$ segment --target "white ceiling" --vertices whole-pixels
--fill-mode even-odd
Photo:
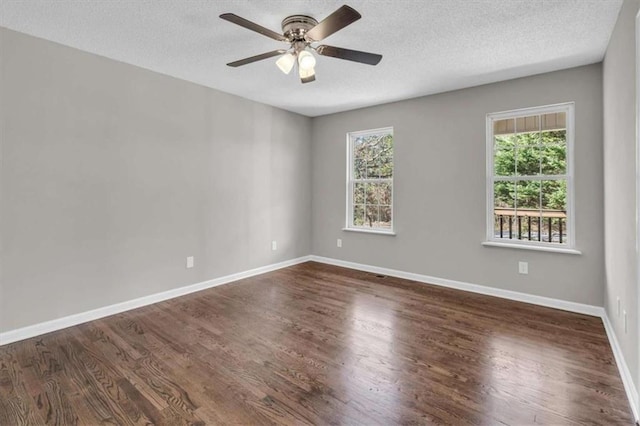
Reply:
[[[276,67],[274,58],[236,68],[226,67],[227,62],[280,48],[283,44],[217,18],[221,13],[232,12],[280,33],[281,19],[292,14],[307,14],[321,20],[343,4],[345,0],[299,1],[211,0],[0,0],[0,26],[22,32],[309,116],[315,116],[540,73],[598,62],[603,56],[623,0],[349,0],[348,4],[363,14],[361,19],[325,40],[326,44],[383,54],[382,62],[376,67],[320,56],[316,67],[317,81],[304,85],[293,75],[284,75]]]

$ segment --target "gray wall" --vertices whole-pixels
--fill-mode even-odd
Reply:
[[[317,255],[577,302],[602,306],[604,273],[603,258],[602,91],[600,63],[588,66],[384,105],[317,118],[312,123],[313,253]],[[575,167],[576,213],[576,244],[582,256],[480,246],[486,236],[485,166],[485,115],[492,112],[557,103],[575,100],[576,124]],[[395,223],[397,237],[341,231],[345,224],[345,174],[346,160],[345,133],[378,127],[393,126],[395,139]],[[529,275],[519,275],[517,262],[529,261]],[[336,248],[336,238],[343,238],[343,248]]]
[[[0,230],[2,249],[0,260],[0,332],[309,254],[310,250],[310,119],[223,93],[0,28],[1,75],[0,80],[0,153],[1,157]],[[195,255],[195,269],[185,269],[185,257]],[[278,240],[278,251],[271,251],[271,239]]]
[[[604,171],[605,193],[605,265],[606,271],[605,308],[610,319],[633,377],[636,379],[636,388],[640,388],[640,376],[638,354],[640,343],[638,324],[638,303],[636,241],[636,220],[635,216],[636,188],[636,127],[635,32],[635,17],[640,7],[640,0],[625,0],[617,24],[611,38],[603,66],[604,108]],[[624,332],[622,316],[618,316],[616,305],[619,296],[628,316],[628,333]]]

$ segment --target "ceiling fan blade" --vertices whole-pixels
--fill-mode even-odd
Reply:
[[[236,15],[232,13],[225,13],[220,15],[220,18],[261,34],[263,35],[279,41],[288,41],[283,35],[268,29],[264,27],[246,19]]]
[[[344,5],[338,9],[306,33],[305,36],[308,40],[319,41],[331,35],[354,22],[361,18],[361,15],[354,9],[346,5]]]
[[[328,56],[351,61],[372,65],[377,65],[382,58],[382,55],[348,49],[325,45],[321,45],[316,48],[317,53],[324,56]]]
[[[270,58],[281,54],[286,53],[286,50],[277,50],[268,52],[243,59],[226,64],[231,67],[237,67],[258,61]]]

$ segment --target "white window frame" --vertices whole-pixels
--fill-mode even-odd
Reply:
[[[346,136],[347,158],[346,193],[347,191],[346,210],[346,224],[343,230],[388,235],[395,235],[394,220],[395,213],[394,202],[394,196],[395,190],[394,186],[395,166],[395,143],[394,130],[392,126],[361,131],[348,132]],[[354,185],[356,182],[354,175],[353,140],[359,137],[374,135],[381,133],[389,133],[394,139],[392,163],[393,165],[393,173],[391,179],[358,179],[357,182],[389,182],[391,185],[391,219],[390,228],[360,227],[353,225],[353,203]]]
[[[575,102],[570,102],[562,103],[537,107],[519,109],[487,114],[486,119],[486,198],[487,202],[486,209],[486,240],[483,245],[565,253],[580,254],[575,248],[575,215],[574,162],[575,122]],[[529,241],[513,239],[498,238],[494,236],[494,184],[496,180],[494,176],[494,121],[512,118],[560,112],[564,112],[566,116],[566,130],[567,134],[566,175],[536,175],[536,180],[546,177],[566,179],[567,194],[566,207],[568,240],[566,245],[541,241]],[[518,180],[526,180],[522,176],[518,176]]]

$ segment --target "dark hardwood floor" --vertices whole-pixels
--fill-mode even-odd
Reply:
[[[388,424],[633,425],[633,420],[601,319],[310,262],[16,343],[0,347],[0,425],[39,424],[341,424]]]

